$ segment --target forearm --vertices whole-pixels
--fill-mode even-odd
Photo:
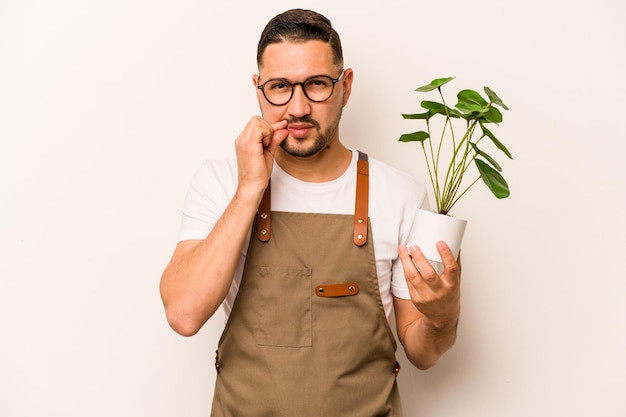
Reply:
[[[233,199],[209,235],[205,240],[194,242],[180,242],[161,279],[161,294],[168,321],[173,329],[182,335],[189,336],[195,334],[216,311],[227,295],[244,245],[258,205],[258,199],[255,195],[249,198],[238,192]]]
[[[402,339],[402,343],[407,357],[411,363],[419,369],[424,370],[428,369],[435,365],[443,354],[452,347],[456,339],[458,318],[446,323],[433,324],[423,316],[406,328]]]
[[[394,303],[398,335],[409,360],[419,369],[427,369],[436,364],[439,359],[455,342],[460,309],[460,282],[461,272],[460,257],[457,263],[445,242],[437,242],[437,248],[442,259],[444,267],[443,273],[438,274],[417,246],[411,246],[410,254],[406,245],[400,245],[398,249],[411,299],[402,299],[394,296]]]

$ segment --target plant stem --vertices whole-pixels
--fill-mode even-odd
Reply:
[[[461,141],[455,146],[454,151],[445,179],[445,187],[441,197],[443,207],[448,211],[451,207],[452,200],[460,188],[463,176],[467,168],[466,163],[467,154],[469,153],[470,140],[476,127],[477,121],[475,120],[467,123],[467,129]],[[457,157],[463,146],[465,147],[461,161],[457,161]]]
[[[433,189],[437,208],[440,204],[440,188],[438,174],[438,165],[439,155],[435,159],[432,143],[430,124],[429,120],[426,121],[427,132],[429,136],[428,140],[429,144],[430,159],[427,153],[424,142],[421,143],[427,165],[432,187]]]
[[[448,181],[450,173],[450,169],[456,170],[456,140],[450,114],[444,97],[439,86],[437,89],[442,101],[443,107],[446,114],[444,123],[440,137],[437,152],[437,165],[435,170],[435,174],[437,178],[437,188],[436,192],[437,208],[440,213],[447,213],[448,209],[446,208],[449,197],[447,196],[449,192],[449,185]],[[449,128],[452,142],[455,153],[447,170],[443,185],[443,192],[439,187],[439,171],[438,173],[440,155],[443,147],[443,142],[448,128]]]
[[[439,207],[439,201],[438,188],[438,184],[435,183],[435,179],[433,176],[433,172],[431,168],[431,163],[429,162],[429,158],[427,154],[426,148],[423,141],[422,140],[421,145],[427,166],[428,171],[432,187],[435,192],[436,205]],[[431,148],[431,156],[432,154],[432,146]]]
[[[450,210],[459,200],[477,181],[482,177],[478,176],[463,192],[459,194],[455,200],[450,204],[448,210]]]

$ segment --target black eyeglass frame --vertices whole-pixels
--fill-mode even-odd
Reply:
[[[334,78],[328,75],[315,75],[308,78],[301,82],[297,82],[293,83],[285,79],[279,78],[271,79],[260,85],[257,85],[257,88],[262,91],[263,95],[267,102],[274,106],[283,106],[289,103],[293,97],[295,86],[300,85],[305,96],[309,100],[316,103],[323,102],[329,100],[332,96],[334,92],[334,88],[336,83],[338,83],[342,76],[344,75],[345,69],[342,69],[338,77]],[[304,86],[307,82],[313,79],[323,77],[330,79],[332,83],[331,91],[328,97],[322,100],[317,100],[311,99],[308,95]],[[288,100],[281,104],[277,104],[269,100],[265,93],[264,88],[269,82],[282,81],[286,84],[291,85],[291,93]]]

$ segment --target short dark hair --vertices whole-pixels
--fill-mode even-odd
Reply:
[[[257,65],[261,68],[263,53],[269,44],[291,41],[300,41],[319,40],[327,43],[332,47],[334,62],[339,67],[343,67],[343,56],[341,43],[339,35],[333,27],[330,20],[324,16],[314,11],[302,9],[290,9],[276,16],[270,20],[262,32],[257,49]]]

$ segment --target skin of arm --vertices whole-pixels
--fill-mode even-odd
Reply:
[[[169,325],[178,333],[185,336],[194,335],[215,312],[224,300],[231,285],[241,252],[262,196],[270,178],[276,149],[288,134],[285,120],[271,124],[256,115],[251,119],[235,142],[238,170],[238,186],[233,198],[209,235],[203,240],[191,240],[180,242],[177,246],[169,263],[163,272],[160,283],[160,292]]]
[[[411,298],[407,300],[394,297],[394,305],[398,338],[403,346],[407,357],[414,366],[421,370],[429,369],[437,363],[440,358],[455,342],[460,308],[460,282],[461,270],[460,261],[456,261],[447,245],[443,242],[438,242],[437,248],[442,258],[444,270],[441,276],[437,274],[417,246],[407,247],[403,245],[399,246],[398,253],[402,263]]]

